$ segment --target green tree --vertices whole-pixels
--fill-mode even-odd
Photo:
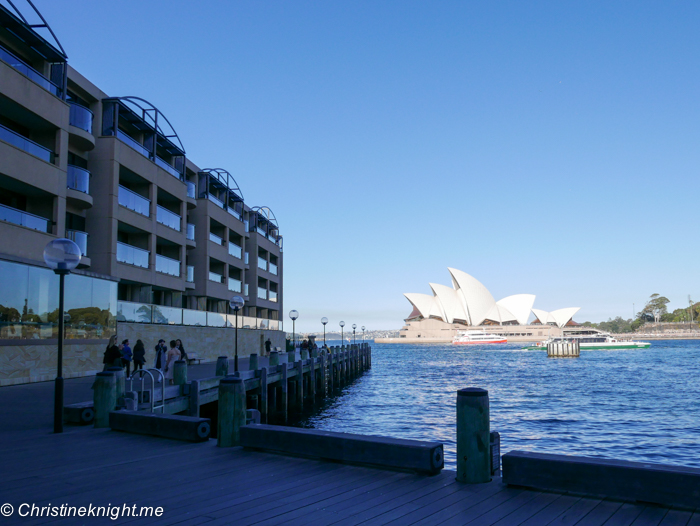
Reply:
[[[650,317],[657,322],[661,321],[663,315],[667,314],[667,305],[670,301],[669,299],[656,293],[651,295],[649,300],[640,313],[639,318],[649,319],[647,318]]]

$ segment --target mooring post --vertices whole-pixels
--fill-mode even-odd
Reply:
[[[295,365],[297,381],[297,389],[296,396],[297,410],[300,414],[303,410],[304,382],[303,367],[303,361],[299,360],[293,365]]]
[[[288,364],[292,364],[294,363],[296,359],[296,355],[295,351],[290,351],[288,352],[287,353],[287,362]]]
[[[300,352],[300,358],[303,360],[307,360],[309,357],[309,353],[308,349],[301,349]]]
[[[317,379],[316,374],[316,358],[312,356],[309,362],[309,396],[312,405],[315,405]]]
[[[259,409],[261,416],[261,422],[267,424],[268,404],[268,396],[267,373],[267,368],[263,366],[260,370],[260,405]]]
[[[271,351],[269,357],[269,365],[272,366],[278,366],[279,364],[279,353],[276,351]]]
[[[327,391],[326,360],[326,353],[322,352],[320,356],[320,380],[321,384],[320,393],[324,400],[327,396]]]
[[[174,362],[173,375],[173,383],[176,385],[183,385],[187,383],[187,364],[185,360],[177,360]]]
[[[249,370],[256,370],[259,368],[258,363],[259,362],[257,353],[251,353],[249,357]]]
[[[328,347],[328,353],[326,356],[327,359],[325,365],[327,367],[326,372],[328,385],[326,394],[333,392],[333,380],[334,382],[333,375],[333,347]]]
[[[215,376],[224,376],[228,375],[228,356],[219,356],[217,359]]]
[[[200,384],[199,380],[194,380],[190,382],[190,390],[189,399],[188,416],[199,417],[200,395]]]
[[[100,428],[109,427],[109,413],[115,410],[117,401],[117,378],[115,372],[110,370],[102,372],[97,372],[93,386],[94,428]]]
[[[116,381],[116,391],[117,405],[123,402],[123,398],[125,390],[125,373],[123,368],[114,366],[107,369],[107,372],[111,372],[115,375]],[[122,400],[120,403],[120,398]]]
[[[217,445],[220,447],[230,447],[239,445],[240,433],[240,428],[246,425],[246,393],[243,379],[235,377],[224,377],[219,384],[218,413],[217,438]]]
[[[491,478],[489,399],[487,390],[476,388],[467,388],[457,391],[457,481],[472,484],[489,482]]]
[[[279,400],[277,404],[278,413],[280,414],[281,420],[285,424],[287,423],[288,409],[288,364],[283,364],[279,367],[282,369],[282,377],[280,381]]]

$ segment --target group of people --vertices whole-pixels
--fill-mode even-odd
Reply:
[[[103,362],[105,370],[109,367],[118,366],[126,369],[126,376],[131,377],[131,363],[134,362],[134,374],[146,364],[146,351],[142,340],[138,339],[135,344],[133,350],[128,339],[123,340],[121,344],[117,345],[117,336],[113,335],[110,339],[104,354]],[[170,341],[170,348],[166,346],[164,339],[160,339],[155,347],[155,368],[160,370],[169,383],[173,383],[174,362],[181,359],[187,361],[187,355],[180,339]]]

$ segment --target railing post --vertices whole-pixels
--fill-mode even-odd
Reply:
[[[258,362],[259,362],[257,353],[254,353],[249,355],[249,370],[257,370],[259,367]]]
[[[217,445],[220,447],[229,447],[239,445],[240,439],[240,428],[246,425],[246,394],[244,380],[240,378],[230,377],[226,377],[221,380],[219,384],[218,414]]]
[[[299,359],[295,364],[297,375],[296,374],[297,382],[297,393],[296,391],[297,399],[297,411],[302,414],[303,410],[304,380],[303,369],[303,361]]]
[[[116,409],[117,395],[117,379],[114,371],[106,371],[96,373],[95,381],[92,387],[94,391],[93,396],[94,418],[94,428],[101,428],[109,427],[109,413]]]
[[[190,382],[190,387],[188,415],[195,417],[199,417],[200,395],[200,383],[197,379]]]
[[[219,356],[217,359],[215,376],[228,376],[228,356]]]
[[[267,424],[268,408],[268,396],[267,373],[267,368],[263,366],[260,370],[260,405],[259,409],[261,416],[261,422]]]
[[[183,385],[187,383],[187,364],[185,360],[177,360],[174,362],[173,375],[173,383],[176,385]]]
[[[327,389],[327,368],[326,353],[322,352],[320,357],[321,363],[320,361],[321,381],[321,389],[322,395],[324,399],[326,398],[328,393]]]
[[[288,407],[288,368],[287,364],[281,364],[282,374],[279,401],[277,405],[281,418],[282,422],[286,424],[287,423]]]
[[[271,351],[269,357],[269,364],[271,367],[280,365],[279,364],[279,353],[276,351]]]
[[[490,437],[489,402],[488,390],[476,388],[467,388],[457,391],[457,481],[472,484],[489,482],[491,478]]]

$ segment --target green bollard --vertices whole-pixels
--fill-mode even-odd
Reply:
[[[259,368],[258,353],[254,353],[249,356],[249,370],[256,370]]]
[[[111,367],[107,369],[107,372],[114,372],[116,379],[116,389],[117,405],[119,402],[119,400],[123,398],[125,390],[125,380],[126,378],[124,370],[122,367]]]
[[[217,359],[215,376],[224,376],[228,375],[228,366],[229,364],[227,356],[219,356]]]
[[[457,391],[457,481],[471,484],[484,483],[491,481],[489,398],[487,390],[476,388],[468,388]]]
[[[295,352],[291,351],[287,353],[287,363],[293,364],[296,360],[296,357]]]
[[[240,428],[246,425],[246,393],[244,380],[236,377],[226,377],[220,381],[219,388],[218,411],[217,444],[220,447],[227,447],[238,446],[240,441]]]
[[[109,413],[115,410],[117,401],[117,377],[114,371],[97,372],[93,386],[94,426],[96,428],[104,428],[109,427]]]
[[[177,360],[174,362],[173,375],[173,383],[176,385],[183,385],[187,383],[187,364],[185,360]]]

